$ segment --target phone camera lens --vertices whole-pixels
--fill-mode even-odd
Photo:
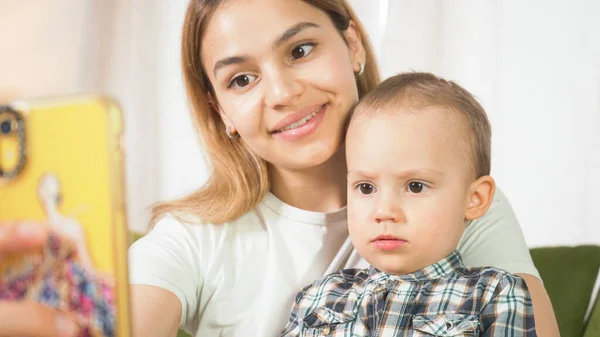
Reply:
[[[11,121],[7,120],[5,120],[0,123],[0,131],[1,133],[6,135],[11,133],[13,130]]]

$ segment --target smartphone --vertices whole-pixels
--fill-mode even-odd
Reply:
[[[124,337],[130,336],[127,265],[127,250],[130,240],[126,224],[122,135],[123,127],[121,110],[113,99],[103,96],[86,95],[15,101],[0,107],[0,224],[28,219],[50,227],[52,235],[43,251],[17,263],[12,259],[3,262],[1,298],[32,297],[59,308],[85,313],[97,323],[90,335],[95,336],[110,335]],[[103,303],[102,311],[93,308],[93,303]],[[44,259],[39,254],[47,254]]]

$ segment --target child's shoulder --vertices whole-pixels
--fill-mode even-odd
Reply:
[[[318,279],[311,284],[305,287],[297,294],[296,301],[298,303],[308,301],[315,303],[323,303],[342,298],[346,298],[360,293],[368,281],[369,277],[368,269],[344,269],[337,272],[332,273]]]
[[[456,272],[461,276],[467,278],[485,278],[500,279],[504,278],[515,279],[522,279],[517,275],[509,272],[503,269],[498,268],[490,266],[482,267],[472,267],[460,266],[462,267],[456,268]]]
[[[362,295],[370,280],[368,269],[344,269],[318,279],[297,293],[291,316],[293,321],[302,321],[308,326],[317,326],[321,324],[328,324],[346,322],[352,319],[354,315],[354,310],[360,301]]]
[[[524,279],[517,275],[496,267],[463,267],[456,270],[458,277],[464,278],[481,285],[482,288],[492,292],[498,292],[507,287],[517,288],[527,290]]]
[[[368,281],[369,275],[368,269],[343,269],[336,272],[327,275],[316,280],[311,284],[305,287],[302,292],[307,291],[314,289],[321,289],[319,290],[328,289],[341,287],[344,288],[351,288],[364,282]]]

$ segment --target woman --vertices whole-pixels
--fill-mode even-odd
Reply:
[[[343,132],[346,116],[359,97],[373,88],[379,80],[373,54],[366,35],[357,18],[344,0],[282,0],[226,1],[191,0],[185,19],[182,52],[184,74],[194,118],[203,137],[213,168],[213,176],[201,190],[181,200],[158,205],[154,210],[155,227],[148,235],[134,244],[130,251],[132,307],[135,336],[174,336],[180,324],[197,336],[275,336],[283,328],[296,291],[318,277],[340,268],[360,266],[363,262],[354,255],[347,239],[345,206],[346,190]],[[494,205],[485,217],[470,224],[459,246],[466,264],[472,266],[491,265],[509,270],[524,277],[532,293],[539,336],[559,336],[550,302],[532,262],[517,222],[505,197],[497,192]]]

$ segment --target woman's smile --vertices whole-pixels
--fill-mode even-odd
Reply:
[[[314,107],[309,109],[304,108],[300,115],[306,115],[299,120],[297,120],[299,113],[294,114],[283,120],[284,123],[280,123],[279,125],[288,123],[290,119],[295,121],[281,128],[277,129],[271,133],[274,138],[291,141],[298,140],[314,132],[318,127],[322,121],[328,105],[321,105],[315,111]],[[312,111],[307,116],[305,110]]]

